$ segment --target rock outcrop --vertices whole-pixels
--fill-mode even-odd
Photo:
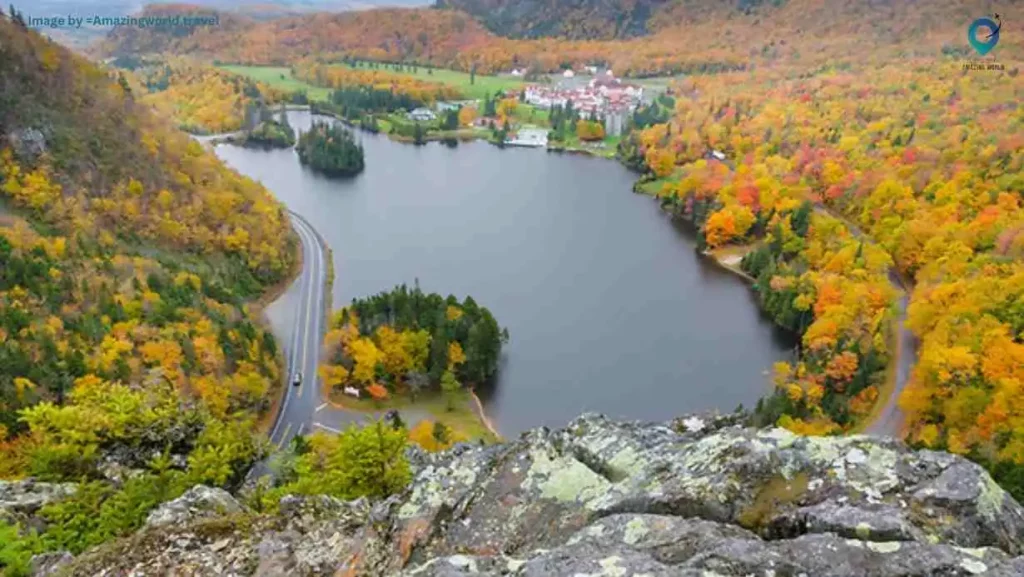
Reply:
[[[61,499],[74,493],[77,486],[72,483],[54,483],[36,482],[32,480],[16,481],[0,481],[0,518],[32,515],[48,503]]]
[[[214,518],[243,513],[244,509],[229,492],[220,489],[197,485],[178,498],[163,504],[151,512],[147,518],[145,526],[150,528],[173,525],[178,526],[202,519]]]
[[[952,454],[910,450],[897,441],[864,437],[806,438],[778,429],[753,430],[736,425],[732,418],[690,418],[662,425],[617,422],[586,414],[561,431],[533,430],[512,443],[490,447],[459,446],[447,452],[414,458],[415,478],[406,492],[382,502],[343,502],[324,496],[283,498],[277,515],[259,515],[220,503],[217,507],[230,513],[188,522],[196,516],[173,516],[173,522],[152,525],[130,538],[79,556],[68,569],[72,575],[214,575],[401,575],[407,577],[480,575],[553,576],[567,575],[652,576],[742,575],[809,576],[1020,575],[1024,567],[1024,510],[978,466]]]

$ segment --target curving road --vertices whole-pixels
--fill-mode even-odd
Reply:
[[[290,212],[294,228],[301,242],[303,257],[302,271],[295,283],[298,287],[298,298],[291,338],[285,349],[287,353],[287,367],[284,397],[270,433],[270,441],[280,448],[284,447],[296,436],[319,430],[338,433],[345,425],[363,420],[365,415],[334,408],[323,398],[317,371],[327,317],[325,293],[327,280],[327,255],[323,243],[313,227],[303,217]],[[302,379],[299,385],[293,385],[292,380],[296,373],[301,373]]]
[[[900,294],[897,311],[898,332],[896,346],[893,352],[895,368],[895,385],[881,410],[873,421],[865,428],[864,433],[870,435],[902,438],[904,416],[898,405],[898,400],[909,381],[912,369],[917,357],[917,339],[910,329],[906,326],[907,310],[909,302],[910,291],[903,281],[895,265],[889,268],[888,278],[891,284]],[[815,204],[814,210],[842,221],[856,238],[872,241],[866,234],[846,218],[831,212],[825,205]],[[736,170],[732,159],[725,159],[721,161],[731,170]]]
[[[898,303],[898,331],[896,348],[893,352],[896,373],[895,378],[895,386],[881,411],[865,430],[865,434],[902,438],[904,416],[897,403],[901,393],[909,382],[910,376],[917,354],[917,341],[915,336],[906,325],[907,311],[909,300],[909,292],[895,271],[890,270],[889,278],[894,287],[901,291]]]
[[[896,374],[894,387],[881,410],[875,418],[864,430],[865,434],[898,438],[902,437],[903,415],[897,404],[900,395],[908,383],[916,357],[917,341],[913,333],[906,325],[907,311],[910,294],[894,264],[888,271],[889,284],[900,294],[897,306],[897,315],[898,333],[896,341],[896,348],[892,351]],[[873,242],[861,229],[847,219],[833,212],[825,206],[816,204],[814,208],[819,213],[830,216],[844,223],[856,238]]]
[[[284,398],[270,434],[271,441],[279,447],[285,445],[295,436],[307,432],[307,427],[312,427],[312,416],[320,403],[317,370],[325,320],[326,254],[314,230],[302,217],[292,213],[293,226],[301,242],[303,258],[303,266],[299,278],[295,281],[299,286],[299,296],[291,342],[286,348],[288,356]],[[303,378],[300,385],[292,386],[292,378],[299,372]]]

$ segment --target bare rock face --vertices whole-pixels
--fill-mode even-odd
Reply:
[[[945,453],[910,450],[899,442],[859,436],[832,438],[799,437],[781,429],[748,430],[728,418],[690,417],[661,425],[615,422],[598,415],[584,415],[562,431],[533,430],[512,443],[485,448],[462,445],[445,453],[416,456],[416,476],[405,493],[382,502],[342,502],[325,496],[284,498],[278,515],[262,516],[243,512],[188,523],[185,517],[149,527],[132,537],[77,557],[69,574],[199,575],[220,574],[259,575],[461,576],[470,575],[559,576],[563,575],[734,576],[844,576],[1021,575],[1024,568],[1024,510],[977,465]]]

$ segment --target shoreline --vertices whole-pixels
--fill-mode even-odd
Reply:
[[[492,421],[487,415],[481,401],[472,388],[469,388],[469,393],[473,402],[475,412],[477,417],[488,431],[501,442],[504,438],[497,430],[494,426]]]
[[[453,131],[442,131],[424,135],[424,144],[431,142],[437,142],[441,143],[451,140],[462,142],[469,142],[482,141],[490,143],[501,148],[540,148],[550,153],[582,155],[610,160],[615,160],[615,154],[614,149],[593,149],[584,147],[556,146],[548,145],[541,147],[526,147],[513,145],[508,142],[500,143],[491,140],[488,133],[470,133],[464,127]],[[292,111],[306,111],[313,114],[332,118],[344,124],[351,129],[372,134],[386,136],[389,140],[400,143],[417,145],[413,138],[381,130],[376,132],[365,129],[333,112],[320,110],[313,112],[310,105],[293,105],[285,109]],[[226,138],[207,141],[217,143],[232,142],[232,136],[226,136]],[[611,155],[600,153],[604,151],[612,151]]]
[[[712,259],[718,266],[752,284],[755,280],[740,269],[738,264],[743,255],[753,249],[754,245],[724,247],[714,250],[701,251],[702,256]],[[412,139],[381,131],[375,133],[364,129],[329,111],[312,111],[310,105],[294,105],[287,108],[291,111],[303,111],[337,120],[352,129],[386,136],[389,140],[403,144],[413,144]],[[482,402],[472,389],[466,389],[469,396],[469,407],[478,424],[496,439],[503,439],[493,421],[487,414]],[[343,399],[339,399],[332,394],[332,388],[321,382],[319,387],[322,400],[333,409],[358,414],[365,414],[374,410],[353,407]],[[548,153],[582,155],[609,160],[618,160],[614,154],[600,154],[610,149],[587,149],[571,147],[554,147],[550,146],[542,147]],[[460,141],[482,140],[501,147],[483,134],[465,135]],[[220,138],[213,138],[206,141],[214,144],[225,143],[236,144],[230,133]],[[333,260],[329,255],[327,285],[332,287],[334,279]],[[333,304],[328,300],[325,309],[326,323],[333,313]],[[317,232],[317,239],[330,255],[331,248]],[[446,139],[435,134],[427,141],[441,141]],[[410,402],[411,407],[417,407],[417,402]],[[630,168],[619,160],[619,164],[628,169]],[[330,287],[327,294],[327,299],[331,298]]]

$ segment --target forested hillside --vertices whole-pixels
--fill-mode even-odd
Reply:
[[[1024,406],[1020,403],[1024,372],[1024,139],[1024,83],[1019,78],[1020,52],[999,50],[1004,69],[967,72],[952,58],[905,59],[894,63],[870,54],[861,65],[812,71],[759,70],[753,73],[696,77],[679,84],[672,119],[634,134],[623,153],[643,155],[642,163],[663,179],[655,188],[665,207],[695,221],[709,246],[755,243],[742,265],[756,279],[764,308],[780,324],[803,335],[801,361],[776,367],[777,396],[765,406],[768,413],[796,431],[821,433],[848,430],[866,416],[886,384],[885,361],[892,356],[893,293],[885,271],[893,264],[912,290],[907,325],[921,340],[911,380],[899,403],[906,415],[905,431],[910,441],[967,455],[989,465],[1018,495],[1024,493],[1019,473],[1024,456]],[[705,161],[709,147],[723,151],[729,162]]]
[[[530,0],[436,0],[437,8],[452,8],[468,13],[479,19],[490,30],[499,36],[532,38],[541,37],[562,37],[574,39],[597,39],[622,38],[645,35],[649,32],[648,22],[652,14],[667,4],[670,0],[564,0],[552,1]]]
[[[268,105],[282,100],[285,94],[264,84],[191,59],[168,56],[156,60],[148,61],[125,57],[115,60],[114,65],[132,70],[146,92],[140,99],[143,103],[151,105],[165,118],[173,118],[181,129],[191,133],[223,133],[242,129],[246,113],[261,102]]]
[[[684,73],[708,73],[801,63],[812,66],[834,61],[851,63],[867,55],[897,59],[912,56],[971,56],[964,41],[966,26],[975,18],[998,7],[1008,23],[1024,16],[1018,5],[998,6],[988,1],[968,4],[957,0],[930,2],[926,9],[911,1],[845,3],[838,0],[789,0],[781,4],[741,2],[726,4],[701,0],[681,0],[664,6],[649,19],[649,36],[623,40],[578,40],[555,38],[511,39],[495,34],[469,14],[453,9],[385,9],[337,14],[319,14],[279,19],[263,23],[237,21],[181,36],[148,29],[118,32],[104,46],[104,54],[116,55],[141,51],[199,55],[210,60],[247,64],[291,64],[303,58],[338,59],[347,56],[380,61],[406,61],[484,73],[506,72],[518,66],[546,72],[591,63],[606,63],[619,75],[645,76]],[[1004,34],[1000,41],[1000,51],[1020,51],[1024,41],[1019,35]]]
[[[123,484],[85,483],[76,495],[47,511],[48,528],[35,548],[79,550],[137,527],[150,507],[198,482],[227,485],[235,484],[261,449],[252,421],[268,407],[272,387],[280,380],[275,339],[255,319],[247,304],[287,276],[294,263],[295,244],[284,209],[261,186],[224,168],[210,153],[138,102],[129,84],[5,17],[0,17],[0,295],[0,478],[31,476],[44,480],[95,480],[111,467],[133,467],[144,471]]]

